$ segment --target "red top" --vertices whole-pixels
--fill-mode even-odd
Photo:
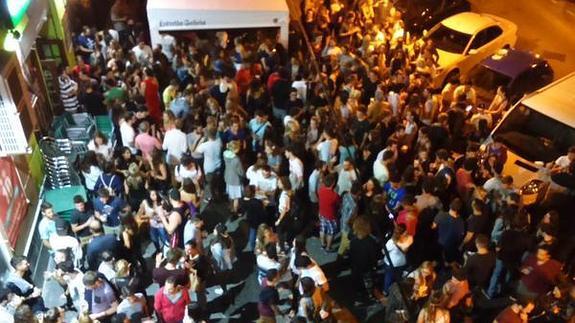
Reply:
[[[536,293],[540,295],[546,293],[552,289],[555,283],[556,283],[561,271],[561,263],[555,260],[551,259],[541,265],[537,265],[537,259],[534,255],[530,255],[523,263],[521,268],[530,270],[529,274],[522,276],[521,280],[530,292]]]
[[[162,114],[160,102],[159,89],[159,84],[155,78],[147,78],[142,81],[145,85],[145,90],[144,94],[146,105],[148,109],[150,115],[158,124],[162,119]]]
[[[522,323],[523,321],[518,313],[514,312],[511,307],[508,307],[503,311],[496,317],[496,321],[499,323]]]
[[[466,194],[469,189],[469,185],[473,184],[473,179],[471,175],[471,173],[469,173],[462,168],[461,168],[457,170],[456,175],[456,187],[459,194],[461,198],[466,198]]]
[[[154,307],[156,312],[160,314],[162,318],[162,322],[169,323],[177,323],[181,322],[184,318],[187,305],[190,304],[190,300],[188,291],[186,288],[182,288],[181,292],[181,296],[174,304],[164,293],[164,286],[156,292],[154,300]]]
[[[267,82],[266,84],[268,92],[272,92],[271,91],[275,82],[279,80],[280,78],[280,77],[279,73],[275,72],[271,74],[270,74],[267,80]]]
[[[253,75],[251,70],[247,68],[241,68],[237,73],[235,79],[238,86],[239,92],[242,95],[246,93],[253,79]]]
[[[402,223],[406,226],[407,232],[407,233],[413,237],[416,233],[417,226],[418,220],[417,213],[415,210],[413,211],[402,210],[396,219],[397,224],[402,224]],[[411,212],[413,216],[408,216]]]
[[[91,66],[88,64],[84,64],[83,67],[80,67],[80,65],[76,65],[73,69],[73,73],[76,75],[78,75],[80,72],[81,71],[85,74],[89,74],[91,69]]]
[[[340,197],[334,190],[326,186],[322,186],[318,191],[319,215],[323,217],[328,220],[336,220],[336,217],[340,201]]]

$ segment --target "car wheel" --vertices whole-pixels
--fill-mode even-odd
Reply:
[[[457,69],[450,71],[445,78],[442,85],[442,89],[448,83],[449,83],[450,80],[455,79],[460,80],[460,71]]]

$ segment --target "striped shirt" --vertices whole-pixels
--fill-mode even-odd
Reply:
[[[78,108],[79,104],[77,96],[76,91],[78,87],[77,83],[68,77],[63,77],[61,76],[58,78],[60,90],[60,97],[65,110],[69,112],[76,112],[77,108]]]

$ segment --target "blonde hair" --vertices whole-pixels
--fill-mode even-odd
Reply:
[[[232,140],[234,141],[230,141],[227,145],[227,149],[237,154],[240,151],[241,147],[240,142],[237,140]]]
[[[119,259],[121,260],[116,261],[114,268],[116,272],[118,277],[125,277],[129,275],[130,266],[129,262],[123,259]]]

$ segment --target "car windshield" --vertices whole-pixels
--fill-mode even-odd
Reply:
[[[474,67],[469,73],[469,77],[473,83],[474,88],[480,92],[484,92],[485,96],[493,97],[495,94],[498,87],[501,86],[507,88],[511,80],[511,78],[506,75],[500,73],[496,71],[490,69],[483,65],[479,64]]]
[[[520,104],[514,108],[510,112],[502,121],[500,125],[493,134],[493,137],[497,139],[503,143],[514,153],[525,159],[533,162],[537,161],[550,162],[562,155],[565,154],[569,147],[575,145],[575,128],[566,125],[557,120],[551,118],[524,105]]]
[[[449,28],[442,24],[440,24],[437,29],[430,33],[429,38],[431,38],[438,49],[449,52],[453,53],[462,54],[466,47],[471,37],[472,36]]]

